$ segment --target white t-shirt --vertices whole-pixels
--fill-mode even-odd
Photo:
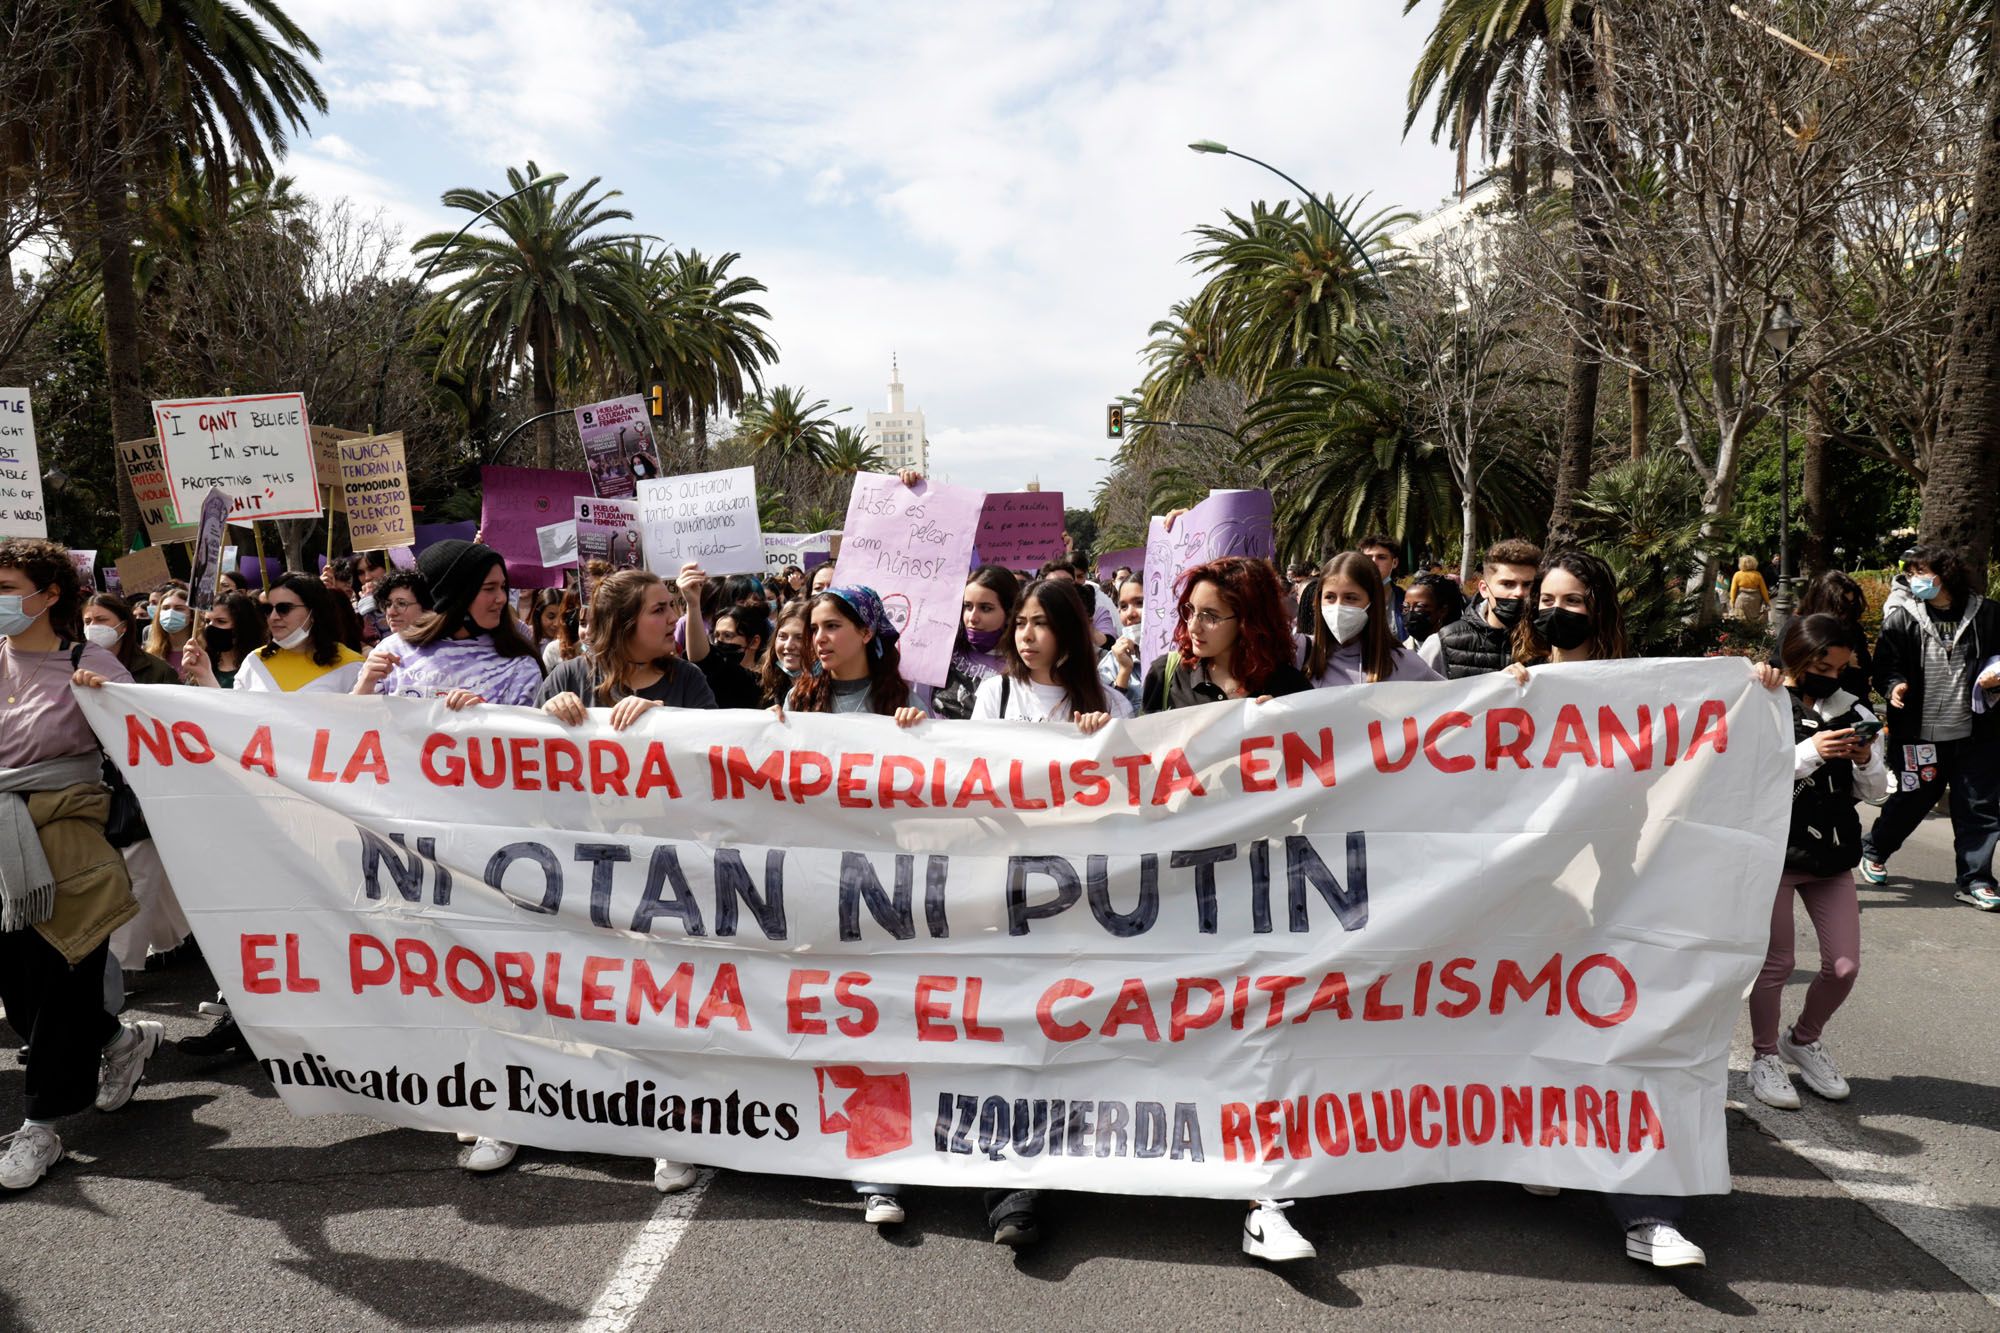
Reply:
[[[1066,689],[1059,685],[1041,685],[1014,679],[1006,687],[1006,709],[1002,711],[1003,683],[1010,679],[997,673],[983,681],[977,689],[971,716],[972,720],[996,720],[1004,718],[1016,720],[1069,722],[1073,716]],[[1106,712],[1114,718],[1129,718],[1133,712],[1131,704],[1119,691],[1106,687]]]

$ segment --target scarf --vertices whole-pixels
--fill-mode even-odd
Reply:
[[[56,881],[24,798],[29,793],[60,790],[101,779],[101,757],[96,751],[47,759],[15,769],[0,768],[0,931],[14,931],[44,922],[54,913]]]

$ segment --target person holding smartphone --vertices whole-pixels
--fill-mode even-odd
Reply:
[[[1774,905],[1768,954],[1749,996],[1754,1055],[1750,1073],[1751,1090],[1765,1105],[1796,1110],[1802,1104],[1785,1067],[1793,1063],[1807,1087],[1828,1100],[1845,1100],[1850,1090],[1821,1040],[1823,1028],[1853,988],[1858,972],[1860,919],[1854,872],[1862,857],[1862,830],[1855,802],[1886,796],[1890,779],[1878,742],[1883,724],[1840,683],[1855,654],[1852,629],[1838,616],[1821,613],[1789,620],[1780,649],[1795,730],[1794,793],[1785,864]],[[1820,945],[1821,967],[1806,992],[1805,1004],[1789,1031],[1779,1030],[1783,989],[1794,968],[1794,896],[1804,901]]]

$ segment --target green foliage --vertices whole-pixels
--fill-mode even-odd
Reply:
[[[806,462],[826,468],[834,442],[834,428],[826,400],[806,401],[806,390],[790,385],[777,385],[748,403],[741,416],[740,433],[755,455],[769,454],[780,460]]]
[[[1070,507],[1064,510],[1065,531],[1070,543],[1070,549],[1079,556],[1086,557],[1098,549],[1099,530],[1095,513],[1090,509]]]
[[[645,262],[642,269],[643,295],[661,339],[649,377],[668,384],[668,424],[678,428],[695,428],[714,412],[739,412],[748,397],[762,389],[761,369],[777,359],[777,346],[759,322],[769,320],[768,310],[748,298],[768,289],[754,278],[728,272],[740,256],[732,251],[711,260],[692,249],[659,252]]]
[[[830,471],[851,477],[862,471],[880,472],[885,470],[886,463],[882,456],[868,441],[864,430],[850,425],[841,425],[833,428],[832,435],[823,456],[823,465]]]
[[[1658,449],[1640,460],[1624,462],[1598,474],[1579,500],[1577,519],[1580,542],[1606,560],[1617,577],[1631,649],[1637,656],[1691,651],[1690,626],[1698,608],[1698,588],[1690,589],[1688,579],[1709,549],[1731,550],[1738,536],[1728,523],[1719,529],[1703,514],[1701,481],[1688,461],[1678,453]]]

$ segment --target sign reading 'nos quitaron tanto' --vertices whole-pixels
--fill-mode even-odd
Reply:
[[[1763,959],[1788,822],[1792,741],[1785,695],[1758,685],[1740,658],[1544,667],[1526,692],[1504,677],[1300,693],[1260,706],[1227,702],[1114,724],[1086,739],[1069,726],[974,722],[900,730],[890,718],[739,711],[649,713],[619,732],[598,716],[574,729],[531,709],[485,708],[472,728],[434,701],[274,694],[247,710],[219,691],[130,686],[78,692],[96,734],[138,793],[196,936],[266,1075],[288,1107],[569,1150],[663,1157],[742,1170],[901,1183],[1259,1198],[1486,1179],[1660,1195],[1727,1191],[1727,1053],[1742,995]],[[203,873],[226,841],[232,873]]]

